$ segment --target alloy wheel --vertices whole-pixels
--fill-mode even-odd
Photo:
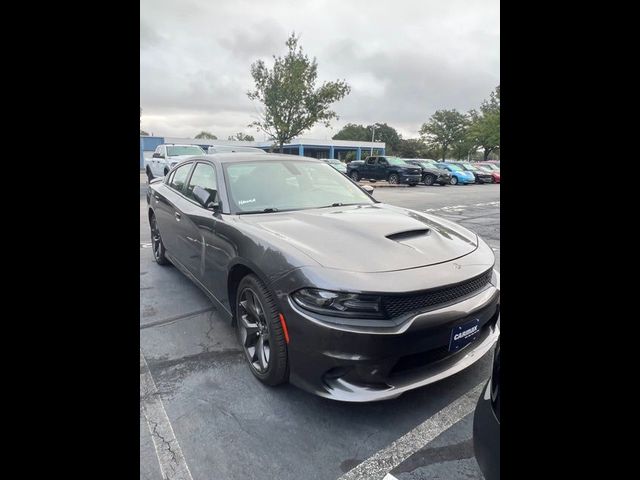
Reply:
[[[238,323],[240,339],[243,348],[252,368],[257,372],[261,374],[266,372],[269,367],[271,348],[271,337],[268,322],[265,314],[265,310],[256,293],[250,288],[245,288],[241,293],[238,308]]]

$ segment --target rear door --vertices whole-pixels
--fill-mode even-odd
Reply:
[[[379,180],[384,180],[387,178],[388,170],[388,165],[389,167],[387,160],[383,157],[378,157],[378,160],[376,164],[375,175],[377,175],[373,178],[375,178]]]
[[[181,234],[184,238],[182,219],[182,210],[188,201],[184,195],[185,188],[191,171],[193,167],[193,161],[181,166],[172,172],[168,180],[158,189],[161,194],[156,197],[155,208],[156,218],[162,239],[165,247],[169,254],[184,265],[185,260],[189,253],[185,247],[184,241],[179,241]]]
[[[376,164],[377,157],[368,157],[365,161],[363,167],[363,175],[360,175],[366,178],[375,178],[375,174]]]

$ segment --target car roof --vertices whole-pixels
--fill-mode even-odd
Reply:
[[[190,159],[192,161],[202,159],[217,163],[221,163],[225,164],[232,163],[237,163],[261,161],[276,160],[297,161],[320,162],[324,160],[296,155],[247,152],[232,152],[226,153],[222,153],[208,154],[196,156]]]

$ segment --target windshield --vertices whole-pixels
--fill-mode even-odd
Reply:
[[[458,165],[452,164],[448,164],[448,167],[453,170],[458,171],[465,171]]]
[[[404,160],[398,157],[385,157],[388,162],[390,165],[403,166],[410,166]]]
[[[478,169],[477,167],[473,165],[465,164],[464,167],[466,170],[473,171],[478,171]]]
[[[224,168],[231,209],[235,213],[256,213],[276,211],[306,209],[359,204],[374,204],[373,200],[346,177],[324,162],[319,162],[292,160],[265,160],[258,162],[225,163]]]
[[[203,155],[205,152],[198,146],[193,145],[191,146],[167,146],[167,155],[170,157],[174,156],[187,155]]]
[[[334,164],[341,164],[342,162],[338,161],[340,160],[334,159],[329,159],[325,161],[329,162],[327,163]]]
[[[423,167],[430,168],[438,168],[436,164],[431,162],[423,161],[419,162]]]

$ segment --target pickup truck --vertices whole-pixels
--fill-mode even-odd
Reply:
[[[407,184],[410,186],[415,186],[422,180],[421,169],[419,166],[411,165],[405,162],[401,158],[392,156],[369,156],[363,161],[352,161],[347,166],[347,175],[355,181],[362,179],[379,180],[386,180],[391,184]]]
[[[196,145],[161,144],[155,150],[150,159],[145,158],[145,168],[147,176],[150,180],[156,177],[164,177],[174,165],[192,156],[204,155],[205,151],[200,147]]]

